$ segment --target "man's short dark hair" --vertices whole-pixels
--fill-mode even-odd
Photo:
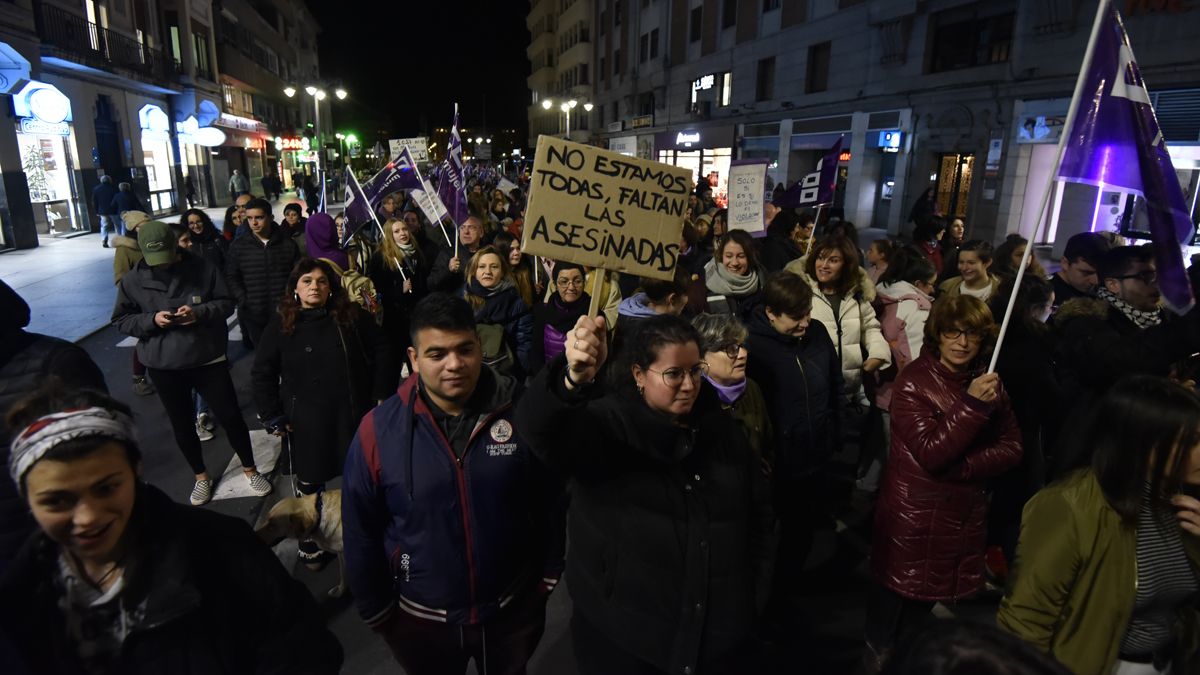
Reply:
[[[245,210],[247,211],[255,209],[262,210],[267,216],[272,215],[272,209],[271,205],[267,200],[260,198],[254,198],[245,205]]]
[[[1072,236],[1067,241],[1063,254],[1068,263],[1075,263],[1082,260],[1092,267],[1099,269],[1102,260],[1111,247],[1110,241],[1098,233],[1088,232],[1083,232]]]
[[[672,278],[667,280],[644,277],[640,278],[640,286],[650,301],[656,304],[663,304],[672,293],[678,296],[686,295],[690,281],[690,275],[686,269],[677,265]]]
[[[1153,252],[1149,247],[1133,246],[1119,246],[1111,249],[1105,253],[1096,267],[1100,281],[1108,279],[1115,279],[1129,274],[1136,264],[1153,262]]]
[[[775,315],[786,315],[794,319],[801,319],[811,311],[813,294],[809,284],[800,276],[792,272],[780,271],[769,276],[763,289],[763,305]]]
[[[476,327],[474,312],[469,304],[465,299],[443,292],[436,292],[428,295],[417,303],[410,318],[410,338],[413,345],[417,345],[417,335],[421,330],[430,328],[445,331],[475,331]]]

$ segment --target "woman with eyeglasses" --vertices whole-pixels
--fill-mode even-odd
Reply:
[[[702,358],[710,367],[705,379],[717,392],[723,408],[729,411],[749,440],[751,448],[762,461],[765,476],[769,474],[773,459],[773,432],[762,391],[756,383],[747,377],[748,348],[747,343],[749,332],[735,316],[703,313],[691,321],[701,336]]]
[[[984,372],[997,327],[987,306],[973,296],[961,295],[936,302],[925,325],[925,345],[921,355],[897,376],[891,399],[891,448],[876,510],[871,569],[878,584],[869,598],[866,631],[868,666],[880,665],[892,647],[926,620],[935,602],[956,602],[982,590],[989,481],[1018,465],[1021,458],[1020,432],[1006,393],[997,374]]]
[[[584,290],[586,273],[583,267],[572,262],[556,261],[553,272],[553,293],[548,301],[535,307],[532,337],[530,345],[530,365],[532,374],[536,374],[544,365],[565,352],[568,335],[580,317],[587,313],[591,296]]]
[[[534,446],[543,460],[572,480],[567,567],[574,610],[571,626],[577,664],[584,675],[620,673],[755,673],[747,641],[767,594],[773,553],[772,522],[765,480],[744,433],[723,407],[717,390],[704,382],[710,366],[702,359],[701,336],[686,320],[669,314],[646,319],[626,344],[630,364],[619,384],[609,390],[593,381],[608,357],[605,318],[582,316],[569,333],[565,353],[541,371],[517,406],[516,429]]]

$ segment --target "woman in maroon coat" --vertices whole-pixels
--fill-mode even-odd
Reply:
[[[987,305],[965,294],[936,302],[926,325],[925,350],[895,380],[891,410],[892,436],[888,465],[876,511],[872,560],[873,573],[879,584],[868,607],[866,635],[870,658],[881,661],[893,644],[926,619],[935,602],[956,601],[982,589],[988,500],[987,481],[1017,466],[1021,457],[1020,433],[1009,400],[996,374],[982,374],[997,329]]]

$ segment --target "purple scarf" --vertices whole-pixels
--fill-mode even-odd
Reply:
[[[343,270],[347,270],[349,266],[348,255],[339,247],[335,221],[326,213],[318,213],[308,217],[305,228],[305,232],[307,247],[307,254],[311,259],[324,258],[335,263]]]
[[[724,405],[731,406],[744,394],[747,384],[747,378],[733,385],[725,386],[718,383],[706,375],[705,379],[717,390],[719,397]]]

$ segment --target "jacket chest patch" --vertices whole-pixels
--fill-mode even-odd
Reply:
[[[496,421],[489,429],[489,434],[493,442],[486,445],[485,449],[488,456],[495,457],[502,456],[506,457],[514,454],[519,446],[516,442],[511,442],[513,435],[513,427],[509,421],[501,419]]]

